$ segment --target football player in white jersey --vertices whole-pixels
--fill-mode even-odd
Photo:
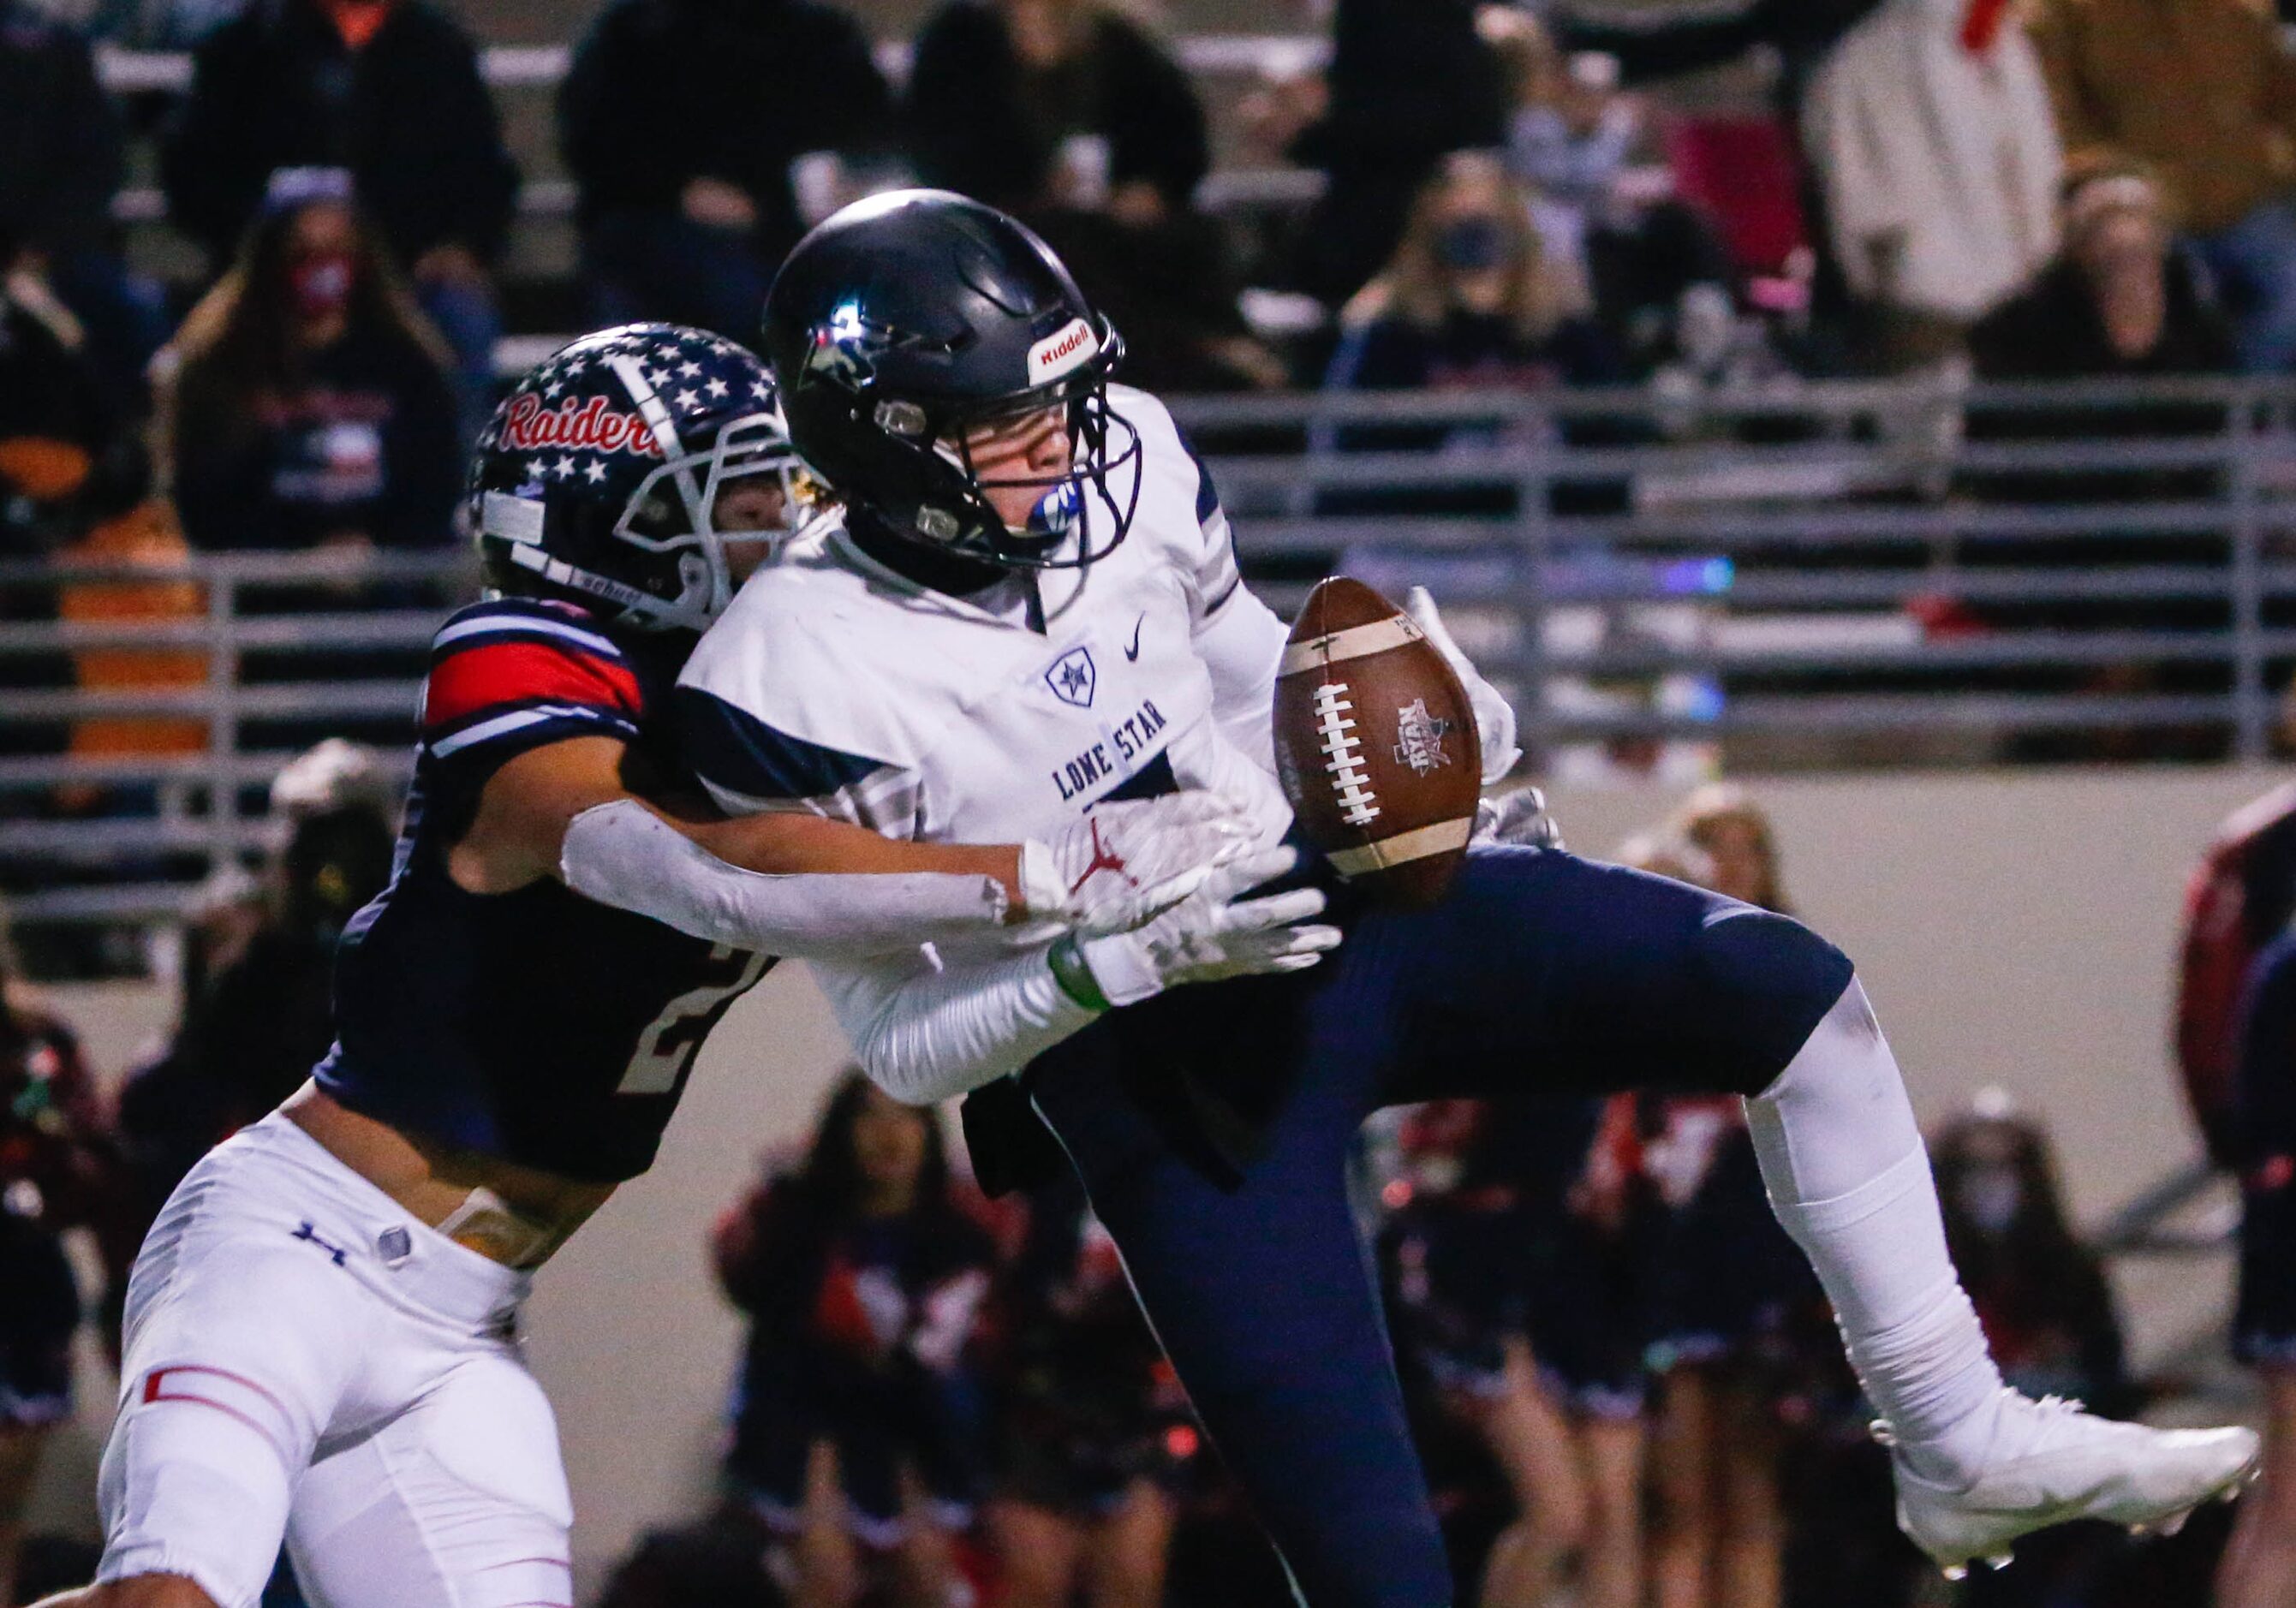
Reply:
[[[2152,1432],[2007,1390],[1947,1255],[1928,1163],[1898,1071],[1847,958],[1797,923],[1662,879],[1586,863],[1555,849],[1481,844],[1431,910],[1357,909],[1332,890],[1346,939],[1323,966],[1167,992],[1169,980],[1218,972],[1224,939],[1202,915],[1000,956],[955,948],[816,967],[869,1071],[893,1094],[922,1102],[972,1087],[966,1128],[985,1178],[1022,1181],[1062,1152],[1082,1178],[1193,1402],[1314,1608],[1429,1608],[1455,1599],[1343,1185],[1343,1158],[1360,1119],[1382,1103],[1667,1083],[1744,1095],[1775,1209],[1818,1271],[1895,1456],[1902,1526],[1949,1572],[2004,1554],[2027,1530],[2082,1515],[2151,1527],[2241,1485],[2257,1454],[2249,1431]],[[1207,789],[1231,800],[1273,841],[1291,825],[1273,771],[1269,698],[1285,630],[1239,581],[1230,534],[1210,480],[1160,404],[1110,382],[1120,345],[1044,243],[1002,213],[945,193],[904,192],[857,203],[800,243],[769,298],[765,334],[795,447],[845,509],[750,582],[686,665],[676,698],[685,752],[726,809],[826,816],[906,841],[1003,841],[1044,832],[1111,801]],[[1505,706],[1462,660],[1495,780],[1516,757]],[[1331,934],[1298,927],[1302,959]]]
[[[337,964],[336,1045],[303,1090],[202,1160],[168,1202],[139,1255],[128,1290],[120,1405],[102,1466],[103,1583],[59,1601],[86,1608],[253,1608],[286,1537],[306,1597],[320,1608],[528,1608],[568,1602],[568,1500],[550,1408],[522,1364],[514,1323],[533,1271],[653,1154],[703,1036],[776,955],[861,953],[968,937],[993,950],[1020,915],[1055,928],[1125,927],[1174,898],[1231,932],[1230,967],[1290,967],[1314,960],[1284,922],[1321,902],[1311,893],[1229,906],[1219,888],[1267,874],[1225,805],[1158,800],[1120,808],[1029,844],[964,849],[893,841],[852,826],[787,815],[733,823],[636,796],[676,772],[668,693],[697,634],[785,524],[794,485],[767,372],[753,354],[702,331],[631,324],[575,341],[530,373],[504,402],[477,457],[471,498],[493,590],[439,631],[425,685],[417,767],[391,886],[353,921]]]

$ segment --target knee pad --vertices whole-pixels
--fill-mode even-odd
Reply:
[[[1750,1096],[1766,1089],[1791,1061],[1850,983],[1855,968],[1841,950],[1792,918],[1744,907],[1721,906],[1705,916],[1693,945],[1696,1002],[1721,1054],[1717,1065],[1700,1069],[1701,1082]]]

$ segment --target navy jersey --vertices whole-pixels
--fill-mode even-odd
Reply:
[[[570,605],[505,598],[464,608],[437,634],[425,689],[417,767],[390,885],[348,926],[338,955],[335,989],[338,1042],[316,1071],[320,1087],[352,1110],[439,1141],[570,1177],[604,1182],[630,1177],[649,1167],[701,1040],[735,997],[761,978],[771,960],[686,936],[646,918],[582,898],[551,879],[499,896],[471,894],[449,878],[447,852],[467,829],[485,783],[507,760],[535,747],[586,734],[612,735],[644,752],[666,742],[659,718],[682,656],[636,633],[612,634]]]

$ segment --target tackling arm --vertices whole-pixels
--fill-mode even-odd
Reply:
[[[504,893],[554,874],[586,896],[629,909],[709,940],[800,958],[884,953],[991,930],[1023,908],[1021,846],[932,845],[889,840],[857,826],[805,815],[772,813],[727,821],[640,798],[629,786],[627,745],[609,736],[581,736],[533,749],[504,763],[486,783],[472,826],[448,856],[456,883],[474,892]]]
[[[1250,846],[1250,828],[1231,805],[1206,794],[1113,803],[1040,840],[981,847],[892,839],[854,824],[786,809],[724,819],[703,807],[675,802],[629,773],[632,755],[619,737],[583,735],[534,748],[504,763],[485,783],[472,826],[448,857],[454,880],[474,893],[505,892],[555,874],[575,891],[718,943],[805,960],[898,954],[931,943],[974,947],[997,929],[1026,922],[1059,923],[1086,933],[1123,931],[1184,897]]]

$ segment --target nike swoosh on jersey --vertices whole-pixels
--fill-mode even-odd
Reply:
[[[1136,622],[1136,627],[1130,644],[1122,651],[1128,661],[1136,661],[1141,649],[1141,635],[1146,615],[1144,610]]]

